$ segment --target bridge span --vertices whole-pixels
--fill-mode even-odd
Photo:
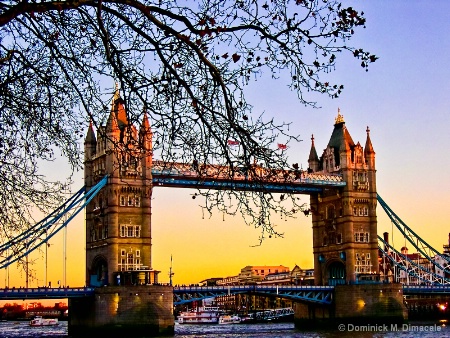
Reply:
[[[332,304],[335,286],[311,286],[281,285],[229,285],[227,286],[179,286],[173,287],[173,305],[179,305],[210,298],[222,296],[249,293],[262,296],[273,296],[295,300],[327,305]],[[94,297],[96,288],[92,287],[57,288],[39,287],[37,288],[6,288],[0,289],[0,300],[21,300],[54,299]],[[436,286],[425,285],[421,286],[413,285],[403,285],[403,295],[450,295],[450,286],[434,285]]]

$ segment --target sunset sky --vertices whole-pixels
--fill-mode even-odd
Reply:
[[[290,145],[287,151],[291,162],[307,167],[311,133],[315,138],[316,148],[320,156],[330,137],[339,107],[354,141],[364,144],[368,125],[376,157],[378,193],[402,219],[430,244],[441,251],[450,231],[448,210],[450,201],[450,65],[450,2],[445,0],[437,1],[385,1],[344,1],[366,14],[368,28],[358,30],[350,44],[357,47],[362,47],[380,57],[366,72],[351,55],[340,54],[335,72],[328,74],[330,82],[344,83],[345,88],[341,98],[332,100],[325,97],[310,95],[311,100],[318,100],[321,109],[313,109],[299,104],[295,94],[283,82],[264,77],[248,87],[248,101],[253,104],[256,114],[264,112],[268,118],[274,116],[279,120],[292,121],[291,131],[301,135],[302,142]],[[284,238],[268,239],[258,246],[259,231],[246,226],[242,219],[217,213],[210,217],[202,218],[201,199],[191,199],[192,190],[163,188],[154,188],[152,205],[153,269],[161,270],[160,281],[168,281],[171,254],[173,258],[174,284],[196,283],[208,277],[223,277],[235,275],[246,265],[284,265],[291,268],[296,264],[303,268],[313,268],[311,217],[301,216],[291,220],[277,220],[277,231],[284,233]],[[74,286],[84,285],[84,214],[69,225],[68,236],[67,285]],[[58,236],[49,248],[49,279],[54,286],[62,277],[62,237]],[[36,280],[31,286],[44,285],[43,253],[35,255]],[[392,231],[390,222],[382,209],[378,207],[378,234]],[[25,278],[11,266],[10,285],[25,286]],[[45,167],[47,174],[58,176],[64,164]],[[83,172],[75,174],[74,191],[83,185]],[[394,244],[399,248],[406,243],[399,233],[394,233]],[[305,195],[301,198],[308,204],[309,196]]]

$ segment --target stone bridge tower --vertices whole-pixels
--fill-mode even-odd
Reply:
[[[84,142],[85,158],[85,184],[88,190],[99,181],[104,175],[108,175],[108,183],[86,208],[86,285],[96,286],[107,285],[134,285],[151,284],[157,282],[158,271],[152,270],[151,249],[151,211],[152,177],[151,173],[152,161],[152,135],[147,115],[145,113],[139,130],[128,121],[123,101],[117,88],[112,101],[111,111],[106,125],[98,127],[96,135],[91,123]]]
[[[377,224],[376,208],[377,202],[375,155],[367,127],[367,135],[364,148],[358,143],[354,143],[346,126],[342,115],[339,110],[335,121],[334,128],[328,144],[320,159],[316,151],[313,138],[308,162],[310,172],[329,174],[340,174],[347,183],[345,187],[337,189],[327,189],[321,194],[311,195],[310,203],[312,212],[315,285],[333,285],[355,283],[379,278],[378,255]]]

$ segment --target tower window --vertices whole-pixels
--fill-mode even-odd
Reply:
[[[361,242],[368,243],[369,241],[369,233],[367,232],[358,232],[354,234],[354,238],[355,242]]]
[[[128,206],[134,206],[134,196],[130,195],[128,197]]]
[[[120,237],[141,237],[141,233],[140,235],[141,230],[141,226],[139,225],[126,225],[122,224],[121,226],[120,224]]]
[[[125,196],[121,195],[120,196],[120,206],[125,206],[126,204]]]

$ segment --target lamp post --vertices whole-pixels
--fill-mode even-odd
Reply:
[[[171,257],[171,263],[169,273],[169,285],[172,286],[172,277],[174,274],[172,271],[172,254]]]
[[[26,242],[26,270],[25,268],[26,272],[26,289],[28,289],[29,277],[29,268],[28,251],[28,242]]]

